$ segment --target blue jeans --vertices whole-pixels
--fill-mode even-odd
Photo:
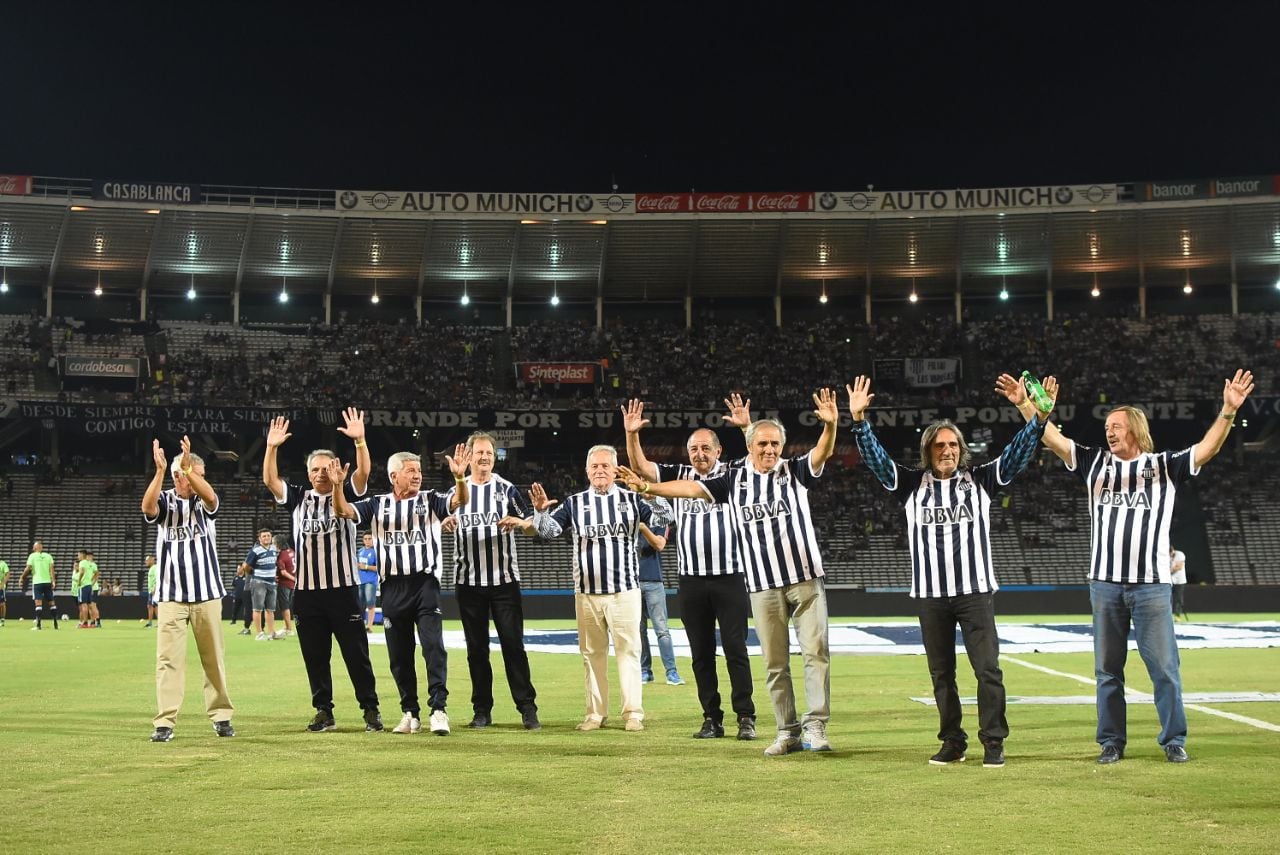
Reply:
[[[1153,684],[1155,705],[1161,726],[1159,746],[1186,745],[1187,723],[1183,705],[1179,655],[1175,637],[1169,585],[1160,583],[1119,583],[1090,581],[1090,597],[1092,606],[1097,690],[1097,743],[1124,748],[1127,741],[1124,669],[1128,651],[1128,634],[1132,623],[1139,652]]]
[[[666,672],[676,671],[676,665],[672,639],[668,626],[666,591],[664,581],[640,581],[642,596],[642,609],[640,626],[641,644],[641,674],[652,673],[651,655],[647,629],[646,618],[652,621],[657,638],[660,656]]]

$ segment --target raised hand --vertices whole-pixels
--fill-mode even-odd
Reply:
[[[812,395],[815,406],[815,414],[819,420],[825,424],[835,424],[838,420],[839,415],[836,394],[832,389],[824,388]]]
[[[277,448],[292,436],[289,431],[290,421],[283,417],[274,417],[271,421],[266,439],[266,447]]]
[[[531,503],[533,508],[536,512],[543,512],[547,510],[552,506],[558,503],[558,500],[550,499],[540,483],[536,482],[531,485],[530,494]]]
[[[451,456],[446,454],[445,459],[453,476],[457,479],[464,478],[471,460],[471,452],[467,447],[465,443],[460,443],[455,446],[454,454]]]
[[[335,489],[340,489],[342,485],[348,476],[350,469],[350,464],[341,465],[336,458],[330,458],[327,468],[327,475],[328,479]]]
[[[153,455],[153,459],[155,463],[157,472],[162,473],[167,472],[167,461],[166,456],[158,440],[154,438],[152,449]]]
[[[1247,370],[1240,369],[1235,373],[1234,378],[1224,381],[1223,401],[1224,407],[1234,412],[1242,406],[1245,400],[1254,388],[1253,374]]]
[[[849,397],[849,409],[851,417],[856,421],[862,420],[866,410],[875,396],[870,391],[870,378],[864,375],[858,375],[852,385],[846,385],[846,391]]]
[[[635,492],[641,492],[641,487],[647,485],[648,481],[634,471],[620,464],[617,468],[616,482]]]
[[[733,392],[724,402],[729,411],[724,420],[726,424],[741,428],[749,427],[752,421],[750,411],[750,399],[743,399],[739,393]]]
[[[188,436],[184,434],[180,444],[182,455],[180,462],[180,469],[184,471],[189,470],[193,464],[191,458],[191,442]]]
[[[337,428],[339,432],[353,440],[359,440],[365,437],[364,411],[359,411],[353,407],[348,407],[342,414],[345,422],[345,426]]]
[[[1016,407],[1021,405],[1027,398],[1026,390],[1022,382],[1009,374],[1003,373],[996,379],[995,391],[1003,396]]]
[[[643,418],[644,402],[638,399],[631,399],[626,405],[621,408],[624,430],[628,433],[636,433],[643,428],[650,425],[650,421]]]

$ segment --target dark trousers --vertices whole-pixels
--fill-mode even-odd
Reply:
[[[743,576],[739,574],[714,576],[680,575],[679,580],[678,599],[681,617],[689,641],[693,672],[704,716],[722,723],[724,716],[718,682],[716,659],[716,626],[718,622],[720,640],[731,685],[731,706],[736,716],[755,717],[756,712],[752,697],[752,680],[747,647],[747,622],[750,606]]]
[[[490,661],[489,621],[491,616],[500,643],[507,680],[515,707],[521,712],[536,712],[536,692],[531,681],[529,661],[524,647],[522,597],[519,582],[513,582],[494,586],[456,585],[455,592],[467,647],[467,659],[472,685],[471,702],[476,713],[490,714],[494,704],[493,691],[493,673]]]
[[[233,597],[232,614],[230,622],[233,626],[238,622],[238,618],[243,608],[243,617],[245,628],[249,627],[251,622],[252,610],[251,600],[247,589],[234,593]]]
[[[977,682],[977,698],[980,740],[985,744],[991,741],[1001,741],[1007,737],[1006,696],[999,661],[999,647],[994,615],[994,595],[989,592],[950,597],[917,598],[921,630],[940,720],[939,740],[956,742],[967,747],[967,735],[962,726],[962,712],[956,681],[955,631],[958,624]]]
[[[355,585],[336,589],[295,591],[294,616],[296,630],[312,693],[312,704],[318,710],[332,710],[334,705],[331,669],[332,641],[337,642],[360,707],[364,710],[376,710],[378,706],[375,676],[370,662],[368,641],[359,607]]]
[[[1172,612],[1175,617],[1181,617],[1185,619],[1187,615],[1184,604],[1184,592],[1186,585],[1173,584],[1171,587],[1172,595],[1171,593],[1172,600],[1171,604]]]
[[[410,575],[385,577],[382,584],[382,609],[384,620],[386,642],[391,672],[400,693],[402,712],[411,712],[420,719],[420,706],[418,698],[414,632],[416,628],[427,670],[429,710],[445,710],[447,698],[447,656],[443,640],[439,582],[433,574],[415,573]]]

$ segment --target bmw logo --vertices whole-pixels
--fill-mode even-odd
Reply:
[[[819,206],[824,210],[828,211],[834,209],[837,204],[837,198],[833,193],[825,192],[819,196]]]
[[[1055,198],[1058,204],[1065,205],[1069,204],[1072,200],[1074,195],[1070,187],[1059,187],[1055,192]]]
[[[355,207],[358,203],[358,195],[353,191],[348,190],[341,193],[339,199],[339,203],[342,208],[351,209]]]
[[[581,213],[586,213],[591,211],[595,205],[590,195],[584,194],[580,194],[575,199],[575,208]]]

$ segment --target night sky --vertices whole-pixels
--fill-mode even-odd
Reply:
[[[912,189],[1212,177],[1280,173],[1280,73],[1274,24],[1263,11],[1230,14],[1151,3],[1142,13],[1073,4],[1028,4],[979,13],[958,6],[940,16],[876,14],[852,3],[844,14],[799,4],[671,5],[588,5],[527,4],[515,12],[483,3],[466,15],[428,4],[414,13],[393,13],[343,5],[157,4],[148,12],[48,3],[5,11],[0,66],[3,94],[0,173],[296,187],[478,191],[733,190]]]

